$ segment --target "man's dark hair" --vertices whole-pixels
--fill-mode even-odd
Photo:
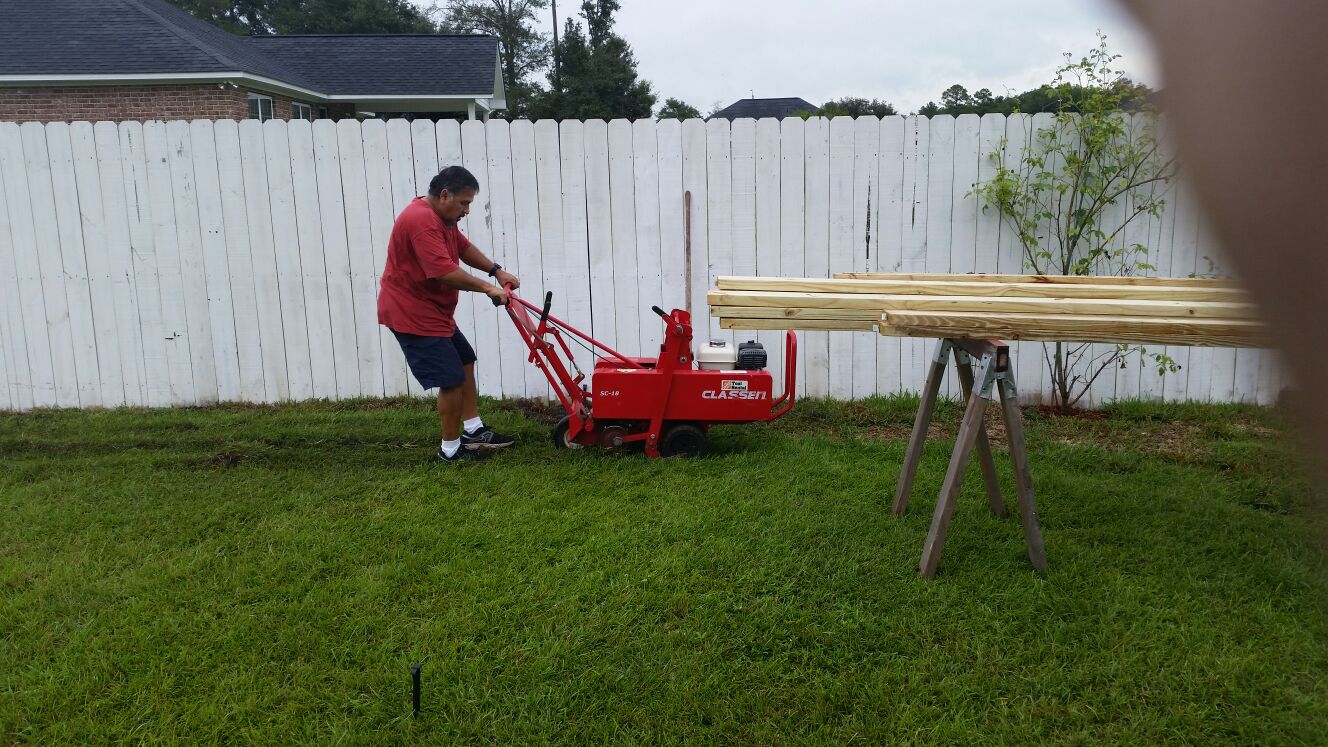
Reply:
[[[479,192],[479,183],[475,176],[469,171],[463,167],[454,165],[445,168],[432,178],[429,187],[428,194],[433,197],[438,198],[443,190],[447,190],[451,196],[467,190]]]

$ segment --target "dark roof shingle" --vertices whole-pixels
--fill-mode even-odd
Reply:
[[[781,119],[799,111],[815,112],[817,107],[801,98],[794,97],[790,98],[755,98],[741,99],[713,114],[710,118],[722,118],[731,120],[737,118],[751,118],[756,119],[770,117]]]
[[[321,91],[335,95],[409,95],[428,91],[429,95],[488,96],[494,91],[498,45],[496,37],[467,35],[308,35],[255,37],[247,39],[255,49],[301,75],[317,81]]]
[[[491,95],[494,89],[498,42],[495,37],[464,35],[329,35],[246,37],[230,34],[163,0],[5,0],[0,25],[0,76],[126,75],[240,72],[260,76],[328,95]]]

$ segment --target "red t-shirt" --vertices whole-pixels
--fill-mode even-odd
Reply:
[[[455,225],[447,225],[422,197],[416,197],[397,217],[390,236],[385,267],[381,280],[378,298],[378,318],[380,323],[397,332],[429,336],[451,336],[455,330],[454,312],[460,292],[429,278],[438,278],[461,268],[460,255],[469,242]]]

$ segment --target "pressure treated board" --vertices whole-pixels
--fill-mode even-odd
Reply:
[[[997,338],[1004,340],[1091,341],[1108,343],[1155,344],[1179,343],[1196,346],[1237,347],[1256,346],[1267,337],[1267,326],[1255,321],[1224,319],[1200,319],[1024,314],[890,312],[879,328],[881,334],[911,337],[936,337]]]
[[[845,308],[875,309],[904,311],[951,311],[1096,315],[1245,319],[1254,318],[1255,311],[1252,305],[1229,302],[1145,301],[1104,299],[1026,298],[1011,298],[980,296],[920,296],[872,294],[817,293],[713,290],[707,295],[710,305]]]
[[[1224,278],[1167,278],[1136,276],[1083,276],[969,273],[837,273],[832,277],[837,279],[958,281],[969,282],[1021,282],[1063,284],[1097,284],[1141,286],[1152,285],[1207,287],[1238,287],[1234,281]]]
[[[1106,282],[1097,284],[983,281],[797,278],[726,276],[717,279],[717,288],[722,290],[849,293],[948,296],[953,295],[1046,298],[1071,298],[1143,300],[1223,301],[1249,303],[1248,295],[1240,288],[1206,285],[1184,285],[1178,278],[1175,285],[1125,285]]]
[[[867,331],[873,331],[877,328],[873,321],[803,319],[795,320],[720,318],[721,329],[778,330],[794,329],[799,330]]]

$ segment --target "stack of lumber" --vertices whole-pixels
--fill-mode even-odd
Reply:
[[[873,330],[888,336],[1185,345],[1227,347],[1259,347],[1267,338],[1266,329],[1243,291],[1228,279],[962,274],[843,273],[828,279],[744,277],[721,277],[707,296],[712,316],[719,317],[722,329]]]

